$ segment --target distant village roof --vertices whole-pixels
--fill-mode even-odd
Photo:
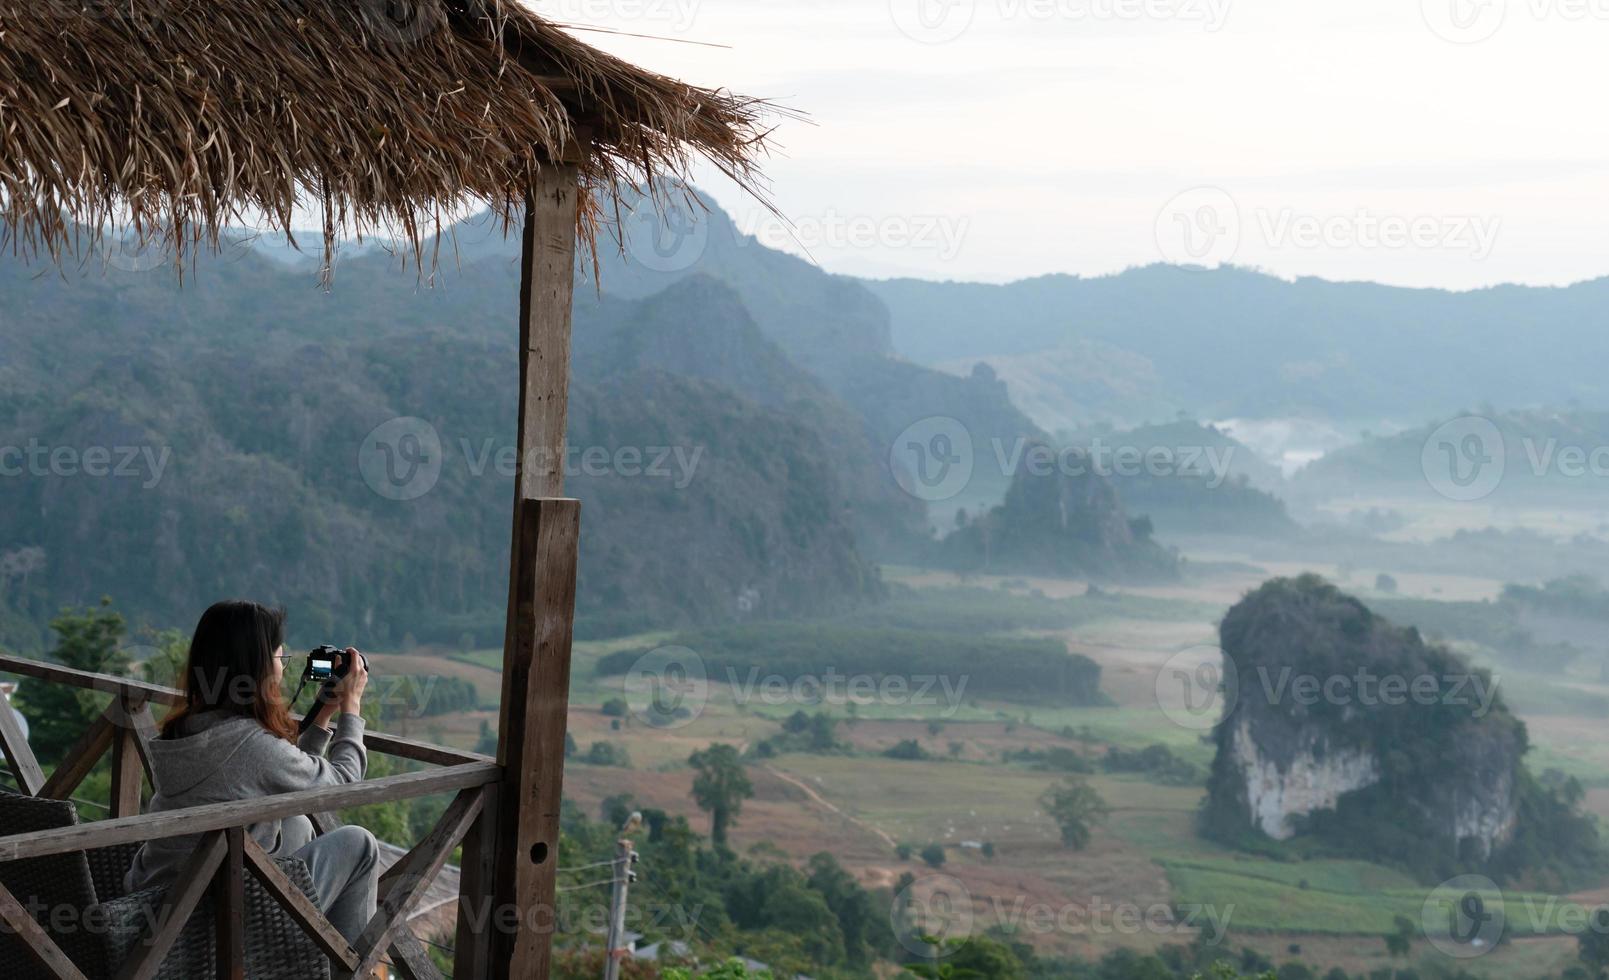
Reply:
[[[695,87],[636,67],[587,45],[510,0],[46,0],[0,0],[0,234],[13,250],[61,253],[113,223],[182,251],[233,223],[261,221],[287,232],[298,200],[324,209],[326,253],[339,223],[409,242],[416,251],[451,205],[482,199],[504,215],[519,205],[535,171],[556,161],[578,163],[583,175],[580,230],[590,237],[600,201],[618,186],[682,174],[700,156],[752,189],[766,134],[760,120],[766,104],[725,91]]]

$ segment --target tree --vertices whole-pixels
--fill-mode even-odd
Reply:
[[[922,760],[928,758],[928,754],[916,739],[904,739],[891,746],[883,752],[884,756],[892,759],[903,760]]]
[[[1028,975],[1021,960],[1009,946],[990,937],[975,936],[963,939],[951,939],[941,944],[934,940],[929,944],[935,946],[935,960],[931,962],[906,964],[905,969],[908,974],[928,980],[1022,980]]]
[[[640,810],[632,792],[622,792],[605,797],[600,806],[600,816],[606,826],[618,829],[625,825],[632,813]]]
[[[726,847],[728,830],[740,814],[743,800],[753,797],[753,788],[743,768],[736,748],[730,744],[717,743],[704,750],[693,752],[688,761],[697,771],[693,781],[691,793],[700,809],[710,813],[712,818],[711,840],[716,846]]]
[[[182,687],[183,673],[188,660],[189,640],[181,631],[174,629],[157,631],[152,631],[149,638],[152,651],[139,666],[141,673],[148,682],[171,687]]]
[[[627,768],[631,765],[628,752],[624,746],[614,743],[602,741],[592,743],[586,755],[580,761],[593,765]]]
[[[809,886],[824,896],[828,906],[838,918],[847,962],[853,968],[866,968],[875,958],[875,951],[890,944],[893,937],[888,915],[878,915],[870,894],[826,851],[814,855],[808,860]]]
[[[1040,798],[1041,807],[1058,825],[1063,844],[1076,850],[1083,850],[1090,841],[1092,825],[1105,819],[1110,811],[1103,800],[1087,782],[1081,779],[1069,778],[1047,790]]]
[[[1609,906],[1601,906],[1592,910],[1589,920],[1590,926],[1578,935],[1578,957],[1594,978],[1602,977],[1609,972]]]
[[[43,681],[20,684],[16,697],[17,706],[29,721],[30,743],[39,759],[47,764],[57,762],[103,711],[107,701],[106,695],[78,688]],[[126,629],[123,617],[111,608],[110,599],[103,599],[99,607],[88,607],[82,610],[64,610],[49,624],[59,639],[49,658],[64,666],[91,672],[126,674],[130,665],[129,657],[118,647]]]
[[[1415,929],[1413,921],[1403,915],[1396,915],[1393,921],[1395,932],[1386,935],[1385,940],[1388,956],[1393,957],[1408,957]]]
[[[939,868],[945,863],[946,855],[944,847],[938,843],[931,843],[923,847],[920,856],[925,863],[934,868]]]

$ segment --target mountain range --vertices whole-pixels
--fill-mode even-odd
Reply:
[[[1103,420],[1132,423],[1170,419],[1181,409],[1211,419],[1299,417],[1408,425],[1491,400],[1510,405],[1600,406],[1609,401],[1609,382],[1596,367],[1609,357],[1609,278],[1559,288],[1503,286],[1463,293],[1303,278],[1291,281],[1240,268],[1203,269],[1155,265],[1104,277],[1047,276],[1001,285],[903,279],[866,282],[889,309],[892,347],[913,362],[962,370],[979,361],[990,364],[1040,426],[1053,430]]]

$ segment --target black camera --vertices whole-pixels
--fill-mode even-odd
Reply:
[[[338,680],[346,675],[349,665],[344,659],[345,651],[341,648],[326,644],[318,647],[308,654],[304,675],[305,679],[323,682],[332,678]],[[362,659],[366,667],[366,658]],[[338,662],[337,657],[343,658]]]
[[[299,697],[303,686],[310,680],[318,682],[319,686],[313,708],[308,711],[301,721],[300,730],[305,731],[312,723],[318,705],[334,701],[336,697],[335,689],[340,680],[347,675],[350,665],[344,649],[327,644],[320,646],[309,652],[300,684],[292,698],[292,704]],[[367,659],[360,652],[358,656],[367,668]]]

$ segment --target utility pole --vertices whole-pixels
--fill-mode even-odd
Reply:
[[[638,859],[638,854],[633,849],[631,840],[623,838],[617,840],[612,879],[611,904],[604,974],[604,980],[619,980],[621,959],[629,953],[625,946],[625,919],[628,885],[636,879],[636,874],[632,867]]]

